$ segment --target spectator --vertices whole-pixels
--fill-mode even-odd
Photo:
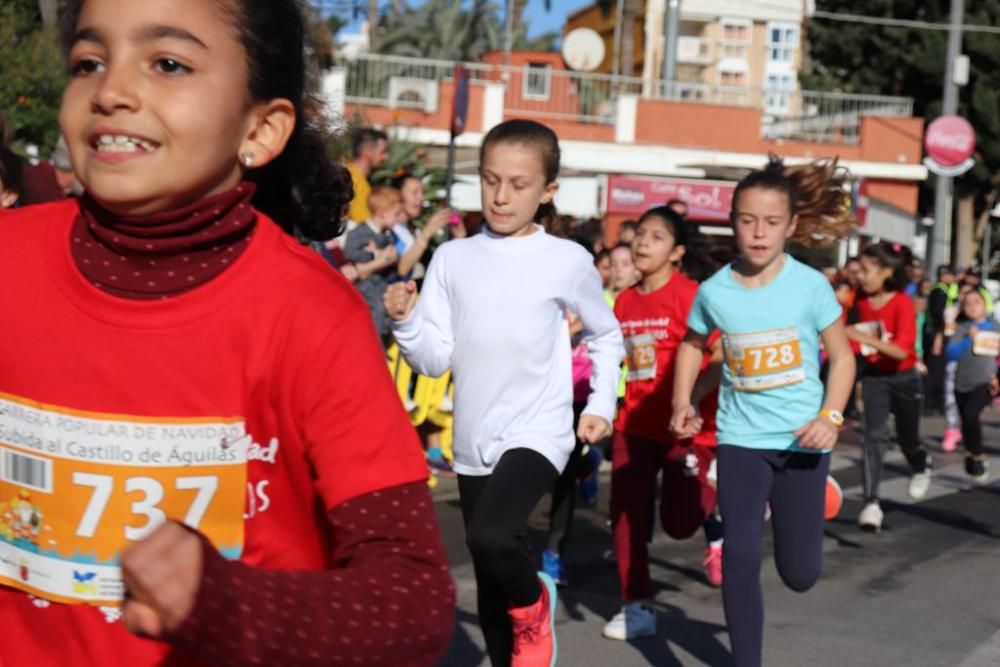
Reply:
[[[20,158],[6,147],[0,146],[0,209],[12,208],[17,204],[23,185],[23,164]]]
[[[950,266],[942,265],[937,268],[938,281],[932,288],[928,296],[926,313],[922,337],[922,345],[924,353],[924,363],[927,368],[927,381],[925,389],[925,412],[929,414],[944,412],[945,403],[944,386],[946,361],[943,354],[944,343],[945,313],[946,309],[957,301],[958,293],[955,270]]]
[[[462,221],[447,208],[441,208],[427,218],[422,228],[417,228],[414,223],[423,216],[425,209],[429,204],[425,199],[425,190],[423,181],[415,175],[409,174],[399,179],[396,186],[399,190],[402,198],[402,215],[400,220],[391,230],[396,239],[396,248],[400,258],[397,269],[399,275],[406,279],[423,277],[425,264],[430,261],[428,251],[431,240],[451,223],[452,230]]]
[[[630,245],[635,236],[637,228],[637,222],[634,220],[626,220],[621,225],[619,229],[619,237],[618,241],[619,245]]]
[[[904,292],[912,298],[919,294],[920,284],[924,277],[924,263],[919,259],[915,258],[908,270],[908,277],[909,281]]]
[[[388,261],[385,267],[359,280],[356,285],[368,303],[379,335],[386,346],[390,332],[390,322],[383,304],[383,293],[394,275],[398,255],[395,249],[395,240],[390,230],[398,221],[403,212],[402,197],[397,189],[386,186],[378,186],[371,191],[366,205],[372,212],[371,218],[348,233],[343,254],[347,260],[356,264],[361,264],[373,261],[383,249],[388,249],[389,253],[382,256]]]
[[[355,195],[348,209],[349,222],[359,226],[372,218],[368,204],[368,197],[372,190],[369,180],[372,173],[385,162],[388,156],[388,138],[385,132],[372,128],[366,127],[355,131],[351,141],[352,158],[347,164],[353,183]]]

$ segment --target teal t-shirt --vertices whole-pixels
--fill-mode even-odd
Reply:
[[[827,279],[819,272],[785,254],[785,264],[771,283],[762,287],[748,288],[737,282],[728,264],[701,285],[688,317],[688,328],[704,336],[716,328],[722,333],[725,356],[717,417],[719,443],[755,449],[794,450],[816,453],[820,450],[798,448],[794,432],[816,417],[822,406],[824,387],[819,378],[819,334],[840,319],[842,310]]]

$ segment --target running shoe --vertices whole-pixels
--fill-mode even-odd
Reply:
[[[705,556],[703,563],[706,579],[710,585],[717,588],[722,586],[723,579],[722,560],[722,544],[718,545],[711,545],[706,549]]]
[[[602,635],[606,638],[626,641],[641,637],[652,636],[656,635],[656,616],[654,611],[643,606],[638,601],[625,604],[622,608],[604,627]]]
[[[564,570],[561,556],[555,551],[546,548],[542,555],[542,571],[550,577],[559,586],[566,586],[566,581],[564,575]]]
[[[878,502],[879,501],[871,501],[866,504],[860,513],[857,520],[859,528],[876,532],[880,532],[884,518],[884,514]]]
[[[830,520],[836,517],[839,513],[843,503],[843,494],[841,486],[833,476],[828,475],[826,479],[824,519]]]
[[[981,484],[987,482],[989,477],[989,462],[985,455],[975,455],[967,452],[965,459],[965,470],[974,482]]]
[[[942,439],[941,446],[942,451],[947,452],[952,452],[956,450],[958,444],[962,439],[961,429],[956,428],[947,428]]]
[[[557,595],[555,584],[547,574],[542,572],[538,574],[542,587],[542,595],[538,601],[526,607],[512,608],[508,611],[512,622],[513,644],[511,667],[555,667],[558,654],[554,623],[555,619]]]
[[[931,474],[929,466],[924,471],[913,474],[910,479],[908,490],[910,498],[917,500],[923,499],[927,495],[931,481]]]

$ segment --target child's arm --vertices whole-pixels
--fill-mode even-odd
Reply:
[[[408,363],[417,373],[432,377],[439,377],[450,368],[454,342],[451,309],[445,279],[445,250],[442,246],[431,261],[418,301],[415,282],[397,283],[389,286],[384,295],[384,304],[391,319],[394,336]]]
[[[829,374],[821,414],[796,431],[795,435],[799,438],[799,445],[804,448],[821,449],[831,449],[836,445],[839,427],[823,414],[828,411],[842,411],[854,387],[855,381],[855,359],[846,334],[843,322],[838,318],[834,323],[821,332],[821,339],[829,355]]]
[[[360,263],[371,262],[376,256],[375,252],[377,249],[374,243],[374,236],[366,225],[355,228],[346,237],[343,254],[346,259],[356,264]]]
[[[724,357],[721,339],[721,335],[716,337],[710,346],[711,357],[708,365],[699,375],[692,391],[691,403],[696,406],[720,384]]]
[[[674,364],[674,377],[672,415],[670,429],[678,438],[691,438],[701,430],[702,422],[694,406],[693,392],[701,367],[707,337],[689,328],[678,350]]]
[[[597,272],[590,263],[581,270],[581,280],[577,285],[575,296],[569,310],[577,313],[584,328],[583,339],[586,343],[593,370],[590,381],[592,390],[585,408],[581,416],[577,433],[581,440],[590,443],[598,442],[611,434],[611,424],[617,404],[617,390],[621,360],[624,355],[623,338],[619,322],[605,300]]]
[[[957,361],[969,351],[973,348],[973,340],[975,333],[972,327],[968,327],[960,324],[954,335],[949,338],[944,351],[947,361]]]

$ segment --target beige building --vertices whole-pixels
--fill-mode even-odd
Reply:
[[[681,19],[676,47],[677,59],[676,83],[668,96],[710,102],[760,106],[767,113],[783,116],[796,114],[794,90],[798,87],[797,76],[803,60],[803,24],[813,9],[813,0],[680,0]],[[644,78],[644,93],[654,96],[660,83],[663,54],[664,11],[669,0],[647,0],[633,32],[641,43],[636,45],[636,75]],[[613,27],[615,16],[602,16],[601,10],[595,5],[571,15],[565,28],[590,27],[598,30],[606,40],[606,54],[618,52],[613,42],[615,31],[608,29],[609,22]],[[612,63],[605,63],[602,69],[613,70]]]

